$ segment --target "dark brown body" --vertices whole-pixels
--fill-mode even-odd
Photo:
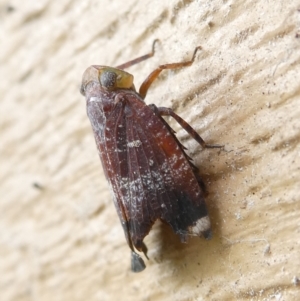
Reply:
[[[143,240],[156,220],[160,219],[170,225],[184,243],[189,235],[211,237],[210,223],[201,187],[195,166],[191,163],[182,146],[175,136],[173,131],[161,116],[166,115],[172,115],[201,144],[205,144],[198,134],[178,116],[169,109],[146,105],[141,95],[135,91],[133,84],[133,76],[121,70],[103,66],[91,66],[86,71],[83,77],[82,92],[86,97],[87,103],[87,113],[91,123],[104,171],[113,195],[115,205],[125,233],[128,244],[132,251],[132,270],[138,272],[145,268],[144,262],[134,249],[147,253]]]

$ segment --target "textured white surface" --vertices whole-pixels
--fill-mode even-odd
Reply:
[[[1,167],[0,174],[0,288],[1,300],[208,300],[299,300],[300,290],[295,279],[300,278],[300,212],[299,208],[300,142],[300,39],[296,37],[300,29],[300,6],[294,1],[172,1],[73,1],[2,1],[0,5],[0,94]],[[136,275],[129,272],[130,255],[102,170],[85,110],[85,102],[79,91],[82,73],[91,64],[117,65],[148,52],[155,37],[160,39],[155,57],[128,70],[134,75],[136,88],[158,64],[189,59],[198,44],[203,47],[193,66],[180,71],[163,73],[148,94],[145,102],[171,107],[194,127],[208,143],[225,144],[227,152],[203,150],[175,124],[171,122],[199,168],[209,194],[207,201],[212,221],[214,237],[211,241],[193,238],[185,246],[168,228],[158,223],[146,239],[150,259],[144,272]],[[42,191],[33,187],[34,181],[43,186]]]

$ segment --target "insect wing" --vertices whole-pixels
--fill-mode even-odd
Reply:
[[[184,242],[188,234],[199,235],[210,231],[210,225],[202,192],[189,162],[177,139],[172,133],[164,120],[153,110],[142,101],[137,94],[131,92],[123,95],[122,100],[116,103],[112,109],[104,114],[101,102],[88,102],[88,113],[93,127],[97,145],[105,172],[113,192],[115,204],[125,232],[128,243],[132,242],[135,248],[139,250],[143,250],[143,239],[149,232],[155,220],[160,219],[169,224]]]
[[[142,235],[146,235],[149,231],[151,226],[147,228],[148,223],[152,224],[158,218],[166,222],[172,227],[174,231],[180,235],[182,241],[186,241],[187,235],[203,235],[208,238],[210,235],[210,221],[208,216],[203,194],[191,165],[179,142],[170,129],[170,128],[158,113],[131,95],[127,95],[127,101],[131,115],[129,119],[127,131],[130,132],[129,141],[133,141],[134,148],[128,148],[128,157],[132,162],[127,164],[135,167],[139,172],[139,192],[143,190],[143,197],[141,200],[141,206],[133,206],[129,216],[134,229],[140,229]],[[133,209],[138,208],[143,215]],[[139,243],[133,238],[134,244]],[[136,232],[137,239],[142,239],[142,237],[138,237]]]

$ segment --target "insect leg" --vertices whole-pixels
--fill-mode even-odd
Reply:
[[[181,126],[186,132],[190,134],[203,148],[222,148],[225,146],[221,145],[214,145],[206,144],[206,143],[200,136],[188,123],[175,113],[172,109],[164,107],[157,108],[159,115],[162,116],[170,116],[174,118]]]
[[[131,270],[134,272],[139,272],[143,271],[146,267],[146,266],[143,260],[134,250],[134,249],[130,236],[130,234],[128,226],[128,222],[122,222],[122,224],[127,242],[131,250]],[[146,257],[148,258],[147,255]],[[146,246],[145,247],[146,249]]]
[[[127,243],[131,250],[131,270],[134,272],[139,272],[143,271],[146,267],[146,266],[142,258],[135,252],[133,244],[130,236],[129,225],[127,221],[123,221],[121,222],[123,227]],[[147,258],[148,260],[147,253],[147,248],[143,243],[143,248],[142,250]]]
[[[131,254],[131,270],[136,273],[139,272],[143,271],[146,267],[144,261],[142,259],[136,252],[132,251]]]
[[[145,60],[154,56],[155,52],[155,45],[159,40],[157,39],[153,41],[152,48],[152,52],[142,56],[130,61],[116,67],[118,69],[122,69],[122,70],[139,63]]]
[[[161,65],[151,73],[150,74],[145,80],[142,84],[139,90],[139,93],[143,99],[146,97],[147,92],[149,88],[153,82],[158,76],[162,70],[169,69],[175,69],[189,66],[193,64],[196,54],[198,50],[202,49],[201,46],[199,46],[195,48],[192,59],[190,61],[175,63]]]

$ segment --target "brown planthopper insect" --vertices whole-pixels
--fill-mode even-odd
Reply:
[[[133,76],[122,70],[153,56],[155,48],[156,39],[152,47],[152,52],[114,68],[106,66],[92,65],[84,72],[82,81],[81,92],[86,98],[87,104],[87,114],[90,120],[105,174],[112,192],[115,205],[124,230],[127,242],[131,250],[131,268],[133,272],[139,272],[145,269],[145,263],[136,251],[143,252],[147,258],[147,249],[143,241],[144,237],[148,234],[155,221],[159,219],[170,225],[174,232],[178,234],[182,242],[186,242],[189,235],[203,236],[207,239],[211,239],[211,225],[204,199],[203,184],[197,173],[197,169],[185,152],[184,147],[176,138],[175,133],[161,116],[171,116],[204,148],[218,148],[223,146],[215,145],[207,145],[191,126],[169,108],[146,105],[144,99],[151,84],[158,76],[162,70],[179,68],[189,66],[193,63],[197,52],[201,47],[195,48],[191,61],[161,65],[150,74],[140,87],[137,93],[133,83]]]

